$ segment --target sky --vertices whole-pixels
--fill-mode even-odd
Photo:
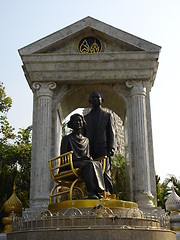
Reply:
[[[13,102],[12,108],[8,114],[8,119],[11,125],[18,131],[19,128],[25,128],[32,124],[33,97],[24,75],[22,68],[22,62],[17,50],[23,47],[88,16],[92,17],[162,47],[159,59],[159,66],[154,86],[151,91],[151,108],[154,152],[154,156],[156,172],[163,181],[170,173],[180,178],[180,110],[179,106],[180,86],[180,62],[179,58],[180,54],[180,13],[180,0],[174,0],[113,0],[109,1],[105,0],[93,0],[89,1],[79,0],[68,0],[64,1],[56,0],[33,0],[29,1],[19,0],[0,0],[0,47],[1,51],[0,66],[0,81],[4,83],[7,95],[11,97]]]

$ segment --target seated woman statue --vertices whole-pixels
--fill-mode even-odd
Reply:
[[[82,133],[83,128],[86,123],[83,116],[79,114],[75,114],[71,116],[70,120],[67,125],[67,126],[73,130],[73,132],[68,135],[67,135],[62,138],[61,147],[61,154],[63,154],[70,151],[73,151],[72,160],[73,158],[73,164],[75,168],[80,168],[81,170],[81,175],[83,179],[85,182],[88,193],[88,198],[91,199],[96,199],[100,198],[100,192],[101,194],[104,190],[105,192],[105,187],[104,180],[102,172],[101,163],[97,161],[93,161],[89,154],[89,142],[88,138],[84,137]]]

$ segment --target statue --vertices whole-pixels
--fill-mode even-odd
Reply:
[[[61,154],[71,151],[73,151],[72,160],[73,158],[73,163],[75,168],[80,168],[82,177],[84,179],[88,193],[88,198],[91,199],[97,199],[101,198],[101,193],[105,191],[105,187],[103,175],[101,165],[101,163],[97,161],[93,161],[89,153],[89,142],[88,138],[84,137],[82,134],[83,127],[84,127],[86,123],[83,116],[79,114],[75,114],[71,116],[70,120],[67,125],[67,126],[73,130],[73,132],[68,135],[63,137],[62,139],[61,146]]]
[[[92,159],[98,158],[102,156],[108,156],[106,160],[106,167],[104,175],[105,187],[106,187],[106,191],[113,195],[113,187],[110,169],[111,167],[111,161],[110,156],[114,156],[114,131],[112,123],[112,118],[111,114],[107,112],[102,109],[101,104],[103,100],[102,96],[97,92],[95,91],[91,93],[89,98],[89,102],[92,106],[92,108],[91,112],[86,115],[85,116],[85,120],[87,124],[86,126],[85,124],[85,136],[89,139],[90,147],[90,155],[94,158]]]

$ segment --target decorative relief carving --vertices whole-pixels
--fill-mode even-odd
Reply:
[[[34,88],[32,89],[39,90],[41,86],[41,83],[38,82],[34,82],[36,83],[33,83],[32,87]]]
[[[132,88],[134,85],[133,81],[126,81],[126,85],[128,88]]]
[[[53,91],[57,86],[58,85],[54,82],[34,82],[32,86],[35,91],[36,89],[37,97],[43,96],[47,96],[52,97],[53,93],[52,89]]]
[[[143,83],[142,81],[126,81],[126,85],[129,89],[130,87],[130,93],[131,97],[133,95],[142,95],[146,96],[146,88]]]
[[[58,85],[54,82],[48,82],[47,85],[48,86],[50,90],[54,90],[57,86]]]

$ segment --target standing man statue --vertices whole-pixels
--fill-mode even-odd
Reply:
[[[85,120],[87,124],[85,127],[85,136],[89,139],[90,147],[90,155],[95,159],[103,156],[107,156],[105,173],[104,174],[104,178],[106,191],[113,195],[113,187],[110,169],[111,167],[111,162],[110,156],[114,156],[114,131],[112,122],[112,118],[111,114],[107,112],[102,109],[101,104],[103,101],[101,94],[95,91],[94,91],[90,94],[89,98],[89,102],[92,106],[92,110],[86,115],[85,116]]]

